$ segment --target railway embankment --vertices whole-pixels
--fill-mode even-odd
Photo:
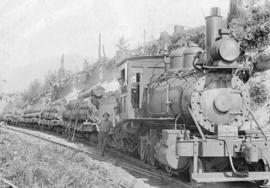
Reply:
[[[9,187],[11,183],[16,187],[24,188],[37,187],[88,187],[111,187],[116,188],[121,187],[152,187],[140,180],[136,178],[124,170],[109,163],[96,160],[83,153],[78,152],[32,137],[23,134],[12,132],[1,128],[0,141],[0,181],[0,187]]]

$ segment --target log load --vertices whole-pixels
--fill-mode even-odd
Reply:
[[[74,100],[70,101],[66,106],[66,110],[67,109],[63,114],[62,119],[65,121],[76,121],[76,120],[80,123],[86,121],[89,115],[89,111],[96,107],[94,107],[89,99],[86,99],[82,100]]]

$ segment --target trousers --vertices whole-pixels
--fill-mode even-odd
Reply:
[[[101,153],[101,155],[105,155],[104,154],[108,140],[109,136],[110,135],[106,132],[99,132],[98,137],[98,147]]]

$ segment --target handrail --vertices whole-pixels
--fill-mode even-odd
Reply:
[[[200,126],[199,124],[198,126],[198,123],[195,118],[189,106],[187,106],[187,108],[196,126],[196,127],[198,130],[203,141],[205,141],[206,140],[205,135],[204,135]]]
[[[177,122],[181,115],[181,113],[179,113],[175,119],[175,130],[177,130]],[[185,127],[184,128],[185,130]]]
[[[265,138],[265,140],[268,140],[267,137],[259,124],[255,118],[254,114],[249,110],[249,112],[254,121],[258,128],[261,132]]]

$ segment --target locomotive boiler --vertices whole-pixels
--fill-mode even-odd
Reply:
[[[259,52],[253,61],[241,52],[239,43],[231,36],[229,30],[223,28],[222,19],[217,8],[212,8],[210,16],[206,17],[206,52],[190,41],[188,46],[169,55],[165,50],[164,56],[158,56],[129,58],[119,64],[121,89],[121,95],[117,100],[119,104],[125,132],[124,140],[129,151],[137,151],[142,160],[166,169],[169,174],[178,174],[189,168],[191,181],[199,182],[238,181],[256,181],[260,183],[266,183],[270,176],[269,168],[270,158],[270,153],[268,133],[263,131],[250,110],[249,90],[246,84],[253,71],[263,71],[269,69],[269,49]],[[243,126],[248,123],[256,124],[256,129],[242,130]]]
[[[240,45],[234,39],[229,36],[229,31],[222,28],[222,17],[215,15],[215,11],[219,10],[213,9],[213,15],[206,18],[206,31],[207,35],[206,46],[206,61],[203,60],[203,50],[192,43],[187,49],[183,51],[183,61],[178,61],[179,64],[183,64],[182,69],[175,69],[172,67],[157,79],[148,85],[148,91],[144,107],[146,114],[152,117],[157,116],[178,117],[180,122],[188,126],[193,126],[195,118],[198,125],[205,132],[212,134],[216,131],[218,131],[219,125],[225,125],[230,128],[233,132],[247,120],[249,111],[249,91],[243,82],[236,73],[240,66],[237,60],[240,54]],[[197,55],[195,59],[193,57]]]

